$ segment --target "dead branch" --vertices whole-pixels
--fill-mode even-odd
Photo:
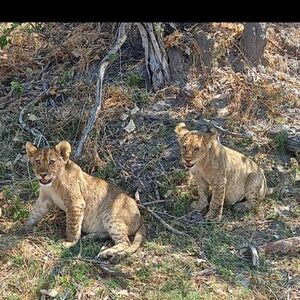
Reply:
[[[138,205],[138,206],[144,209],[152,215],[157,219],[169,230],[174,233],[178,235],[185,236],[189,237],[189,235],[174,228],[163,220],[159,215],[148,207],[145,206],[141,204]]]
[[[31,30],[35,33],[41,37],[45,40],[47,40],[56,45],[61,49],[61,51],[69,55],[73,58],[75,58],[75,55],[70,51],[58,40],[53,36],[51,36],[46,33],[41,31],[42,30],[37,29],[35,25],[32,22],[31,25]]]
[[[103,273],[114,276],[127,277],[127,278],[132,276],[128,273],[125,273],[111,269],[106,265],[108,264],[101,261],[89,258],[84,258],[80,256],[81,257],[76,257],[75,260],[83,261],[84,262],[97,266]]]
[[[224,134],[225,134],[241,138],[252,139],[252,136],[250,135],[243,134],[237,133],[224,129],[221,127],[214,124],[210,124],[212,123],[210,122],[207,124],[215,128]]]
[[[178,123],[181,122],[191,123],[195,125],[196,126],[206,126],[207,128],[212,127],[216,128],[219,131],[224,134],[234,136],[239,138],[252,139],[252,136],[249,134],[243,134],[230,131],[223,128],[219,126],[213,121],[205,120],[204,119],[197,121],[199,120],[190,120],[192,119],[181,120],[166,118],[163,117],[150,115],[142,114],[143,118],[149,121],[158,121],[164,124],[174,126]]]
[[[300,252],[300,236],[295,236],[297,237],[293,237],[276,241],[266,243],[261,246],[257,247],[251,245],[247,248],[249,249],[244,250],[244,254],[251,259],[251,262],[254,267],[258,267],[259,265],[259,256],[262,255],[275,254],[280,255],[284,255],[295,254],[299,252]]]
[[[259,253],[264,254],[276,254],[285,255],[300,252],[300,238],[298,235],[297,237],[293,237],[276,241],[267,243],[259,247],[258,248]]]
[[[30,106],[33,105],[34,105],[40,101],[41,101],[47,96],[47,92],[43,91],[35,98],[24,106],[19,115],[19,123],[22,128],[26,131],[31,134],[35,137],[35,142],[38,141],[37,144],[39,144],[42,142],[44,143],[42,144],[49,146],[49,143],[45,136],[37,129],[35,128],[33,128],[26,124],[23,118],[25,113]]]
[[[173,201],[170,199],[166,199],[164,200],[157,200],[148,202],[144,202],[143,205],[146,206],[155,204],[159,203],[163,203]]]
[[[135,195],[135,199],[138,205],[138,206],[147,211],[160,221],[165,227],[174,233],[179,235],[188,236],[189,238],[189,235],[174,228],[163,220],[158,214],[142,204],[141,203],[140,199],[139,192],[140,191],[136,190]]]
[[[116,39],[113,44],[111,49],[102,60],[100,64],[98,78],[96,86],[96,97],[95,106],[91,109],[89,118],[82,134],[75,154],[75,158],[78,158],[82,152],[83,146],[90,132],[93,128],[96,120],[100,111],[102,104],[102,98],[103,82],[104,74],[111,61],[113,57],[125,42],[127,38],[128,32],[132,25],[132,23],[121,23],[118,30],[118,34]]]

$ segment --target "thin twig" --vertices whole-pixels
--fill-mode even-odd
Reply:
[[[126,277],[130,277],[131,275],[127,273],[122,272],[113,270],[104,265],[106,264],[102,262],[101,261],[90,258],[76,257],[75,260],[77,260],[89,263],[94,265],[100,268],[103,273],[106,273],[110,275]]]
[[[194,210],[193,210],[187,214],[179,217],[175,220],[179,220],[186,219],[187,216],[189,216],[198,211],[198,212],[200,211],[196,209]],[[189,221],[188,219],[187,221]]]
[[[140,207],[147,211],[160,221],[165,227],[171,231],[176,234],[190,237],[189,235],[174,228],[163,220],[158,214],[142,204],[141,203],[140,199],[139,192],[140,191],[136,190],[135,195],[135,199],[139,207]]]
[[[139,204],[139,206],[147,211],[157,219],[169,230],[174,233],[178,235],[186,236],[189,237],[189,235],[174,228],[163,220],[159,215],[148,207],[145,206],[141,204]]]
[[[47,33],[43,32],[35,27],[34,24],[31,24],[32,28],[32,31],[37,34],[41,37],[46,40],[48,40],[59,47],[62,51],[68,54],[73,58],[77,58],[76,57],[71,51],[67,49],[67,47],[62,44],[58,39],[53,36],[48,35]]]
[[[214,127],[215,128],[224,134],[247,139],[252,139],[252,136],[250,135],[233,132],[225,129],[217,125],[216,125],[214,121],[207,121],[203,119],[198,121],[189,119],[190,120],[180,120],[168,118],[164,118],[157,116],[145,115],[144,113],[143,118],[149,121],[158,121],[165,124],[170,125],[175,125],[180,122],[184,122],[192,124],[210,127]]]
[[[37,129],[36,128],[32,128],[28,125],[27,125],[23,119],[23,117],[25,113],[29,106],[33,105],[37,103],[43,99],[47,94],[47,92],[43,91],[35,98],[24,106],[19,115],[19,123],[24,130],[33,135],[36,139],[40,139],[43,140],[44,144],[48,146],[49,146],[49,143],[45,136]]]
[[[71,291],[71,289],[66,289],[68,290],[64,293],[65,294],[61,296],[60,300],[66,300],[69,295]]]
[[[143,203],[144,206],[153,205],[153,204],[162,203],[173,201],[170,199],[166,199],[164,200],[157,200]]]
[[[95,106],[91,109],[89,118],[82,134],[75,154],[75,158],[78,158],[82,152],[83,146],[90,132],[93,128],[101,108],[102,104],[102,98],[103,82],[104,74],[111,61],[113,56],[114,56],[124,43],[126,41],[128,32],[132,24],[133,23],[121,23],[118,30],[118,36],[111,49],[102,60],[100,64],[98,78],[96,86],[96,97]]]

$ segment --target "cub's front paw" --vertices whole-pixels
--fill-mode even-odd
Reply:
[[[126,256],[126,253],[123,251],[119,251],[115,249],[111,248],[110,248],[100,251],[96,257],[96,259],[102,259],[107,260],[107,259],[116,261],[125,256]]]
[[[65,248],[70,248],[74,246],[79,242],[77,241],[72,241],[72,242],[64,240],[60,240],[59,239],[58,244]]]
[[[209,210],[207,214],[205,216],[205,220],[210,221],[221,221],[222,217],[222,215],[217,213],[210,210]]]

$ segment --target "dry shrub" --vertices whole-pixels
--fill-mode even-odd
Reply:
[[[13,76],[18,77],[23,76],[25,72],[31,69],[31,72],[39,69],[46,64],[43,60],[47,61],[64,62],[71,60],[76,61],[76,68],[78,72],[83,72],[87,71],[91,63],[101,59],[106,53],[114,36],[113,31],[115,27],[113,23],[106,24],[105,32],[101,27],[99,23],[45,23],[42,30],[34,27],[34,23],[23,23],[11,32],[10,36],[11,40],[11,44],[0,50],[0,80],[3,81]]]
[[[212,37],[214,40],[214,55],[216,59],[217,59],[226,54],[228,49],[232,48],[235,44],[237,39],[241,36],[242,33],[244,28],[242,24],[240,23],[228,23],[223,22],[219,23],[212,23],[210,29],[210,33]]]
[[[36,53],[43,43],[41,38],[36,34],[30,32],[25,28],[29,25],[25,23],[13,30],[10,36],[11,44],[3,48],[0,52],[0,81],[2,82],[12,77],[18,77],[23,75],[28,69],[35,70],[40,69],[40,66],[38,62],[34,62],[34,58]]]
[[[173,48],[173,47],[177,47],[182,43],[183,33],[178,31],[176,31],[168,35],[164,38],[164,44],[166,49]]]
[[[103,104],[102,113],[100,113],[106,117],[104,118],[112,118],[119,114],[122,111],[129,108],[132,104],[129,91],[125,88],[121,86],[109,85],[104,89]]]
[[[212,77],[203,89],[194,91],[194,96],[192,100],[193,105],[198,111],[203,112],[205,116],[211,117],[216,115],[218,108],[211,105],[211,101],[218,98],[221,94],[225,94],[228,99],[227,111],[231,119],[236,119],[245,122],[251,118],[255,118],[258,108],[262,108],[273,116],[281,115],[280,105],[289,99],[294,99],[282,86],[260,77],[256,78],[255,82],[249,81],[246,74],[236,73],[229,70],[218,70],[216,69]]]
[[[105,166],[105,162],[101,159],[98,153],[99,149],[101,151],[101,147],[99,148],[99,144],[98,137],[105,126],[106,122],[115,118],[118,118],[121,113],[125,110],[129,109],[130,106],[132,106],[132,102],[130,98],[130,94],[128,90],[122,86],[108,85],[103,92],[103,105],[97,120],[94,131],[85,143],[84,149],[84,153],[81,158],[82,161],[85,161],[88,172],[92,173]],[[90,116],[87,114],[85,120]]]
[[[179,95],[180,91],[180,88],[177,86],[173,85],[169,85],[159,90],[154,94],[149,96],[150,101],[153,102],[163,101],[167,99],[175,98]]]
[[[79,72],[83,72],[87,70],[92,62],[99,60],[105,55],[108,49],[112,39],[113,35],[112,29],[113,31],[114,26],[110,29],[112,30],[103,32],[99,27],[97,23],[81,23],[76,26],[68,33],[63,42],[63,46],[78,59],[77,65],[77,69]],[[55,55],[59,55],[62,51],[58,48]],[[53,29],[55,29],[56,25]]]

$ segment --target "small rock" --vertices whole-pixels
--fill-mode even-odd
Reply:
[[[162,196],[166,199],[169,198],[172,194],[173,191],[171,190],[167,190],[167,192]]]
[[[218,111],[217,113],[218,117],[225,117],[229,115],[230,113],[228,107],[225,107],[219,110]]]
[[[250,283],[250,280],[247,278],[245,277],[239,280],[239,281],[241,285],[245,287],[249,287]]]
[[[33,122],[38,120],[39,118],[33,114],[29,113],[28,116],[28,120]]]
[[[20,159],[21,162],[23,163],[27,163],[28,159],[27,155],[25,153]]]
[[[12,161],[8,161],[5,165],[5,168],[11,170],[13,169],[13,162]]]
[[[55,289],[47,290],[44,289],[40,290],[41,294],[46,295],[52,298],[55,298],[58,294],[58,293]]]
[[[131,110],[131,115],[135,115],[136,113],[140,111],[141,110],[137,107],[135,107],[135,108]]]
[[[124,113],[120,116],[120,120],[122,121],[124,121],[130,116],[128,114]]]
[[[159,111],[163,110],[166,105],[166,102],[161,100],[162,101],[159,101],[154,105],[153,110],[155,111]]]
[[[121,139],[123,140],[119,140],[119,144],[122,145],[125,143],[126,139]]]
[[[13,141],[16,142],[24,142],[22,135],[19,133],[18,133],[14,136]]]
[[[132,119],[131,119],[129,123],[128,124],[124,129],[127,133],[130,133],[134,131],[136,127]]]

